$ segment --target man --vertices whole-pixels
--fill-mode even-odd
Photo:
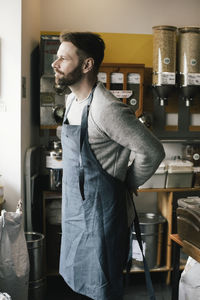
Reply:
[[[126,265],[129,246],[130,228],[134,215],[130,201],[127,197],[127,190],[136,191],[155,171],[164,157],[164,151],[162,145],[152,134],[134,115],[130,108],[114,97],[97,79],[98,70],[104,56],[105,45],[99,35],[87,32],[67,32],[61,34],[60,39],[61,43],[57,53],[57,60],[52,63],[55,73],[55,83],[64,90],[69,87],[72,93],[67,97],[65,117],[62,128],[63,166],[62,233],[60,264],[60,273],[69,286],[76,292],[96,300],[123,300],[123,270]],[[128,168],[130,157],[133,164]]]

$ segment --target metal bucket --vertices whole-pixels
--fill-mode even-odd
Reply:
[[[160,267],[162,260],[162,252],[164,235],[164,231],[166,223],[166,219],[162,215],[153,213],[140,213],[138,214],[141,233],[143,244],[144,255],[150,269]],[[133,235],[132,253],[133,267],[143,268],[143,261],[141,252],[137,241],[135,232],[133,230],[132,237]]]
[[[46,287],[46,282],[44,268],[44,235],[40,233],[34,232],[25,232],[25,234],[27,245],[29,256],[30,265],[29,280],[29,284],[28,299],[31,300],[41,300],[45,299]]]
[[[39,280],[44,277],[44,235],[40,233],[32,232],[25,232],[25,234],[27,245],[29,255],[30,265],[29,281],[35,281]]]

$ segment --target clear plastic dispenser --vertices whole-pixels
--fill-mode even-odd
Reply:
[[[175,87],[176,81],[176,52],[177,28],[173,26],[154,26],[153,29],[153,86],[158,97],[160,101],[160,105],[166,104],[169,95]]]
[[[178,43],[178,65],[179,83],[181,91],[181,95],[186,102],[186,106],[189,106],[191,101],[200,90],[200,27],[195,27],[189,26],[191,27],[182,27],[178,29],[179,36]]]

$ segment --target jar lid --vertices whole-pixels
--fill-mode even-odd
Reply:
[[[180,33],[193,32],[200,33],[200,27],[192,26],[186,26],[178,28],[178,30]]]
[[[152,29],[155,30],[163,30],[176,31],[177,29],[178,28],[174,26],[164,25],[160,25],[156,26],[153,26]]]
[[[200,208],[200,197],[198,197],[192,196],[194,197],[182,198],[178,199],[178,206],[185,208],[191,208],[195,209]]]
[[[141,213],[139,212],[138,214],[139,222],[141,225],[150,224],[157,224],[166,222],[166,220],[161,214],[157,213]]]

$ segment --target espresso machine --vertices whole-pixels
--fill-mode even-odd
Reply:
[[[57,51],[60,44],[59,37],[58,35],[41,35],[41,56],[40,54],[41,59],[40,82],[40,125],[41,129],[50,129],[55,128],[62,123],[63,118],[65,110],[65,95],[66,93],[70,93],[70,90],[66,90],[64,95],[61,93],[59,89],[55,84],[54,72],[52,66],[53,61],[57,58]]]

